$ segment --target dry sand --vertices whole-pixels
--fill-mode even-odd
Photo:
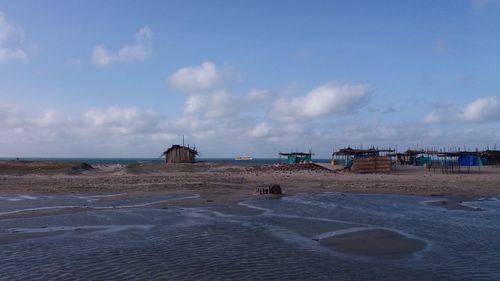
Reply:
[[[241,166],[205,163],[189,164],[175,164],[168,166],[161,164],[109,165],[99,166],[90,170],[71,169],[75,164],[36,162],[20,163],[13,161],[0,161],[0,194],[95,192],[192,192],[217,195],[230,194],[251,195],[257,187],[263,187],[273,183],[280,184],[286,193],[291,194],[299,192],[353,192],[426,195],[483,196],[493,196],[500,195],[500,167],[481,167],[480,173],[476,168],[471,173],[445,174],[426,170],[420,167],[400,166],[390,174],[357,174],[349,172],[336,172],[320,169],[315,170],[303,169],[285,170],[268,166]]]
[[[207,163],[165,165],[161,164],[107,165],[97,166],[93,169],[82,169],[80,164],[69,163],[0,161],[0,195],[19,194],[57,194],[80,193],[124,192],[131,196],[138,193],[152,193],[199,194],[200,198],[165,203],[161,207],[177,206],[192,207],[210,207],[251,214],[256,211],[246,211],[236,203],[249,198],[255,198],[254,191],[260,187],[265,187],[273,183],[279,184],[287,195],[303,192],[313,193],[326,192],[379,193],[391,194],[440,195],[451,197],[450,206],[464,198],[475,198],[485,196],[500,196],[500,167],[481,167],[480,172],[474,168],[471,173],[447,174],[426,170],[420,167],[399,166],[390,174],[359,174],[306,167],[287,168],[268,166],[241,166]],[[446,208],[447,204],[437,203]]]

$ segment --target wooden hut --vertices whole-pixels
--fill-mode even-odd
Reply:
[[[188,146],[189,147],[178,145],[172,145],[169,149],[164,152],[163,155],[165,155],[165,160],[167,164],[170,163],[193,163],[195,162],[195,158],[198,154],[198,153],[195,147],[191,148]]]
[[[344,149],[341,149],[333,154],[334,159],[342,159],[346,167],[353,171],[357,173],[390,173],[392,165],[391,164],[391,158],[388,153],[394,153],[394,150],[388,149],[378,149],[374,148],[366,149],[353,149],[349,147]]]
[[[427,152],[423,151],[425,150],[411,150],[409,149],[402,153],[397,153],[395,154],[397,161],[400,165],[418,165],[422,162],[422,158],[418,158]]]

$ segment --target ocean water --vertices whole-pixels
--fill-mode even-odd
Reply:
[[[482,211],[447,210],[427,203],[434,197],[324,193],[320,194],[301,194],[274,199],[258,199],[242,202],[241,205],[262,211],[254,215],[218,212],[201,208],[154,208],[150,204],[198,196],[196,194],[129,197],[124,194],[87,194],[56,196],[0,196],[0,280],[500,280],[500,198],[484,198],[463,204]],[[359,232],[364,230],[380,230],[395,233],[405,240],[419,241],[422,247],[407,253],[397,254],[349,253],[321,243],[324,238]],[[8,219],[8,215],[53,207],[86,208],[81,212],[26,218]],[[354,245],[370,245],[370,236]]]

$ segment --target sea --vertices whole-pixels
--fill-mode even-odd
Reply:
[[[500,280],[500,197],[486,197],[464,202],[465,210],[449,210],[431,202],[445,198],[419,196],[336,193],[300,194],[276,198],[258,197],[241,202],[239,207],[248,208],[254,212],[241,212],[206,208],[156,207],[158,203],[196,198],[198,194],[129,196],[123,193],[93,194],[77,194],[50,196],[0,195],[0,280]],[[74,210],[69,212],[11,218],[15,214],[28,214],[41,211],[47,212],[56,209]]]
[[[125,165],[137,163],[161,163],[165,160],[162,158],[32,158],[26,157],[28,158],[19,158],[19,160],[26,161],[43,161],[66,162],[84,162],[92,165],[119,164]],[[236,160],[233,158],[197,158],[196,162],[215,163],[221,163],[235,165],[271,165],[286,162],[286,158],[255,158],[251,160]],[[320,163],[330,163],[331,159],[313,159],[313,162]],[[0,157],[0,160],[18,160],[14,158]]]

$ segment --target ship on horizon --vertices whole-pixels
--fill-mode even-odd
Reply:
[[[233,159],[235,160],[241,160],[239,161],[244,160],[252,160],[254,159],[250,156],[238,156]]]

